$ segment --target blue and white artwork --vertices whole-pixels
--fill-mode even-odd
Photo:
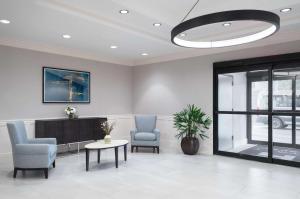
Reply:
[[[43,67],[43,102],[46,103],[90,103],[90,72],[61,69],[47,67]]]

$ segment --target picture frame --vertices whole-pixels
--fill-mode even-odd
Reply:
[[[90,103],[90,72],[84,71],[75,70],[58,68],[45,66],[43,68],[43,103],[67,103],[65,104],[74,103]]]

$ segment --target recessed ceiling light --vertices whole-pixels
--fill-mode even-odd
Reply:
[[[159,27],[163,24],[159,23],[154,23],[153,26],[158,27]]]
[[[140,55],[144,56],[148,56],[148,53],[143,53]]]
[[[128,14],[130,12],[127,10],[120,10],[119,13],[122,14]]]
[[[182,33],[178,36],[183,37],[187,36],[186,35],[186,33]]]
[[[9,24],[11,22],[9,20],[3,19],[1,20],[0,21],[2,24]]]
[[[66,34],[62,35],[62,37],[66,39],[70,39],[72,37],[70,35]]]
[[[231,26],[231,23],[228,22],[223,24],[224,27],[227,27]]]
[[[112,49],[115,49],[119,47],[117,46],[113,45],[109,47]]]
[[[291,8],[283,8],[285,9],[281,9],[280,12],[287,13],[285,12],[289,12],[293,9]]]

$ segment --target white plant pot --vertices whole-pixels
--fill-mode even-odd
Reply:
[[[106,135],[104,138],[104,143],[106,144],[110,144],[111,142],[111,135]]]

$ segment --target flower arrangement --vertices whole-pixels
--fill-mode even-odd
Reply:
[[[66,106],[65,112],[69,119],[73,119],[76,118],[76,112],[77,112],[75,107],[68,106],[67,108]]]
[[[110,135],[110,134],[114,128],[115,126],[115,122],[111,123],[110,123],[107,121],[106,121],[102,123],[101,126],[102,129],[106,135]]]
[[[101,127],[104,132],[106,136],[105,135],[104,140],[105,144],[110,144],[111,142],[111,138],[110,134],[113,130],[115,126],[115,122],[111,123],[110,123],[107,121],[106,121],[102,123],[101,126]]]

